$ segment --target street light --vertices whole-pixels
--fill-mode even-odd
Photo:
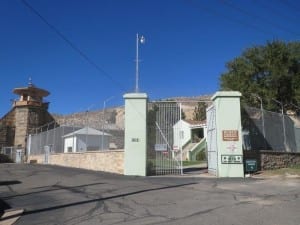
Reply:
[[[105,149],[104,148],[104,126],[105,122],[103,121],[105,121],[105,117],[106,103],[107,102],[114,98],[114,96],[112,96],[103,101],[103,111],[102,126],[102,134],[101,138],[102,136],[101,146],[101,150]]]
[[[253,93],[252,96],[256,97],[260,102],[260,106],[262,117],[262,126],[263,132],[264,142],[264,146],[266,149],[266,138],[265,129],[264,114],[263,105],[262,98],[258,95]]]
[[[281,107],[282,121],[283,130],[284,136],[284,145],[287,150],[286,136],[285,123],[284,115],[284,111],[282,102],[279,101],[275,99],[271,99],[275,102],[278,103]]]
[[[136,79],[135,92],[138,93],[139,91],[139,87],[138,82],[139,84],[139,43],[143,44],[145,43],[145,39],[144,36],[139,36],[138,32],[136,35]]]
[[[95,105],[93,104],[89,106],[86,110],[86,127],[85,125],[86,129],[86,152],[88,149],[88,136],[89,122],[89,113],[90,109]]]

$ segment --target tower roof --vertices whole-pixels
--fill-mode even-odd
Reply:
[[[30,82],[28,86],[29,87],[22,87],[13,89],[13,93],[17,94],[18,95],[22,95],[26,94],[30,96],[34,96],[45,97],[49,95],[51,93],[46,90],[39,88],[38,88],[35,86]]]

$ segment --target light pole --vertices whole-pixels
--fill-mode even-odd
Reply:
[[[144,36],[139,36],[138,32],[136,35],[136,77],[135,92],[138,93],[139,91],[139,84],[138,86],[139,80],[139,43],[143,44],[145,43],[145,39]]]
[[[264,141],[264,146],[266,150],[266,139],[265,128],[264,113],[262,98],[258,95],[256,94],[252,94],[252,96],[256,97],[260,102],[260,106],[262,117],[262,126]]]
[[[284,137],[284,145],[286,150],[287,150],[286,135],[285,122],[284,115],[284,111],[282,102],[279,101],[275,99],[272,99],[273,101],[277,103],[281,106],[282,122]]]
[[[107,102],[114,98],[114,96],[112,96],[103,101],[103,111],[102,126],[102,134],[101,138],[102,136],[101,141],[101,150],[104,150],[104,131],[105,127],[104,126],[105,122],[105,118],[106,102]]]
[[[89,106],[86,111],[86,152],[88,149],[88,136],[89,122],[89,113],[90,109],[95,105],[93,104]]]

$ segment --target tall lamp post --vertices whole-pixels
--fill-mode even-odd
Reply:
[[[252,94],[253,96],[257,98],[260,102],[260,108],[262,116],[262,126],[264,141],[264,146],[266,149],[266,139],[265,128],[264,113],[262,98],[258,95],[256,94]]]
[[[281,106],[282,122],[284,137],[284,143],[285,149],[287,149],[286,136],[285,122],[284,115],[284,111],[282,102],[279,101],[275,99],[272,99],[273,101],[277,103]]]
[[[104,132],[105,126],[104,128],[105,121],[105,117],[106,103],[112,99],[113,98],[115,97],[113,96],[110,97],[103,101],[103,111],[102,126],[102,134],[101,138],[102,136],[101,141],[101,150],[104,150]]]
[[[86,152],[88,149],[88,136],[89,122],[89,113],[90,109],[95,105],[93,104],[89,106],[86,111],[86,127],[85,125],[86,129]]]
[[[136,35],[136,77],[135,92],[138,93],[139,91],[139,84],[138,86],[139,80],[139,43],[143,44],[145,43],[145,39],[144,36],[139,36],[138,32]]]

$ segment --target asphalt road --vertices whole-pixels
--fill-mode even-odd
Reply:
[[[24,212],[16,224],[21,225],[48,225],[102,224],[100,225],[117,224],[139,225],[146,224],[169,224],[192,225],[200,224],[223,225],[300,225],[300,179],[222,179],[186,176],[182,177],[128,177],[84,170],[51,166],[35,165],[0,164],[0,198],[13,208],[23,208]]]

